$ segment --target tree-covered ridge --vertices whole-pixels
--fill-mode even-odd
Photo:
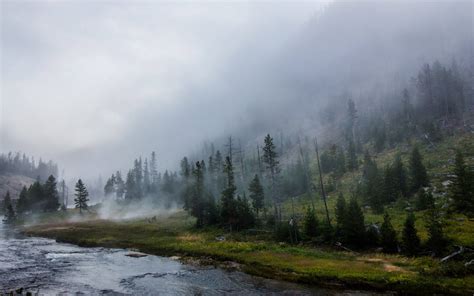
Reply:
[[[51,175],[58,177],[58,165],[51,161],[45,162],[40,158],[37,163],[34,158],[18,152],[14,153],[13,152],[9,152],[5,154],[4,153],[0,154],[0,174],[10,173],[23,175],[35,179],[39,178],[39,179],[44,181]]]

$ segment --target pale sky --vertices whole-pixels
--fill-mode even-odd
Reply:
[[[221,81],[220,75],[243,54],[270,55],[319,10],[321,4],[317,2],[229,2],[179,1],[173,2],[145,1],[1,1],[1,151],[23,151],[36,157],[51,158],[73,174],[89,174],[97,165],[101,166],[92,175],[121,168],[132,161],[133,157],[156,150],[165,166],[172,167],[179,153],[186,153],[191,146],[232,128],[228,125],[216,127],[215,123],[228,114],[216,114],[218,109],[206,104],[216,104],[215,98],[194,98],[191,91],[233,81]],[[233,105],[221,97],[222,106]]]

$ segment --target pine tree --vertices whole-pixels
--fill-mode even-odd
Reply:
[[[417,146],[415,146],[412,151],[410,158],[410,173],[411,189],[413,193],[419,190],[419,188],[428,186],[429,182],[428,177],[425,166],[424,166],[422,161],[422,157]]]
[[[308,207],[305,215],[304,222],[304,232],[307,237],[312,238],[316,237],[318,234],[318,229],[319,223],[314,210],[313,211],[312,207]]]
[[[13,208],[12,202],[9,191],[8,190],[4,198],[4,209],[5,217],[4,222],[10,224],[10,223],[14,223],[16,219],[16,215]]]
[[[395,201],[398,197],[400,193],[399,184],[398,184],[394,169],[392,167],[388,166],[387,166],[384,171],[384,176],[383,181],[384,203],[389,203]]]
[[[380,175],[376,163],[371,159],[370,154],[366,151],[364,158],[363,176],[364,186],[364,191],[365,197],[375,214],[376,213],[383,213],[383,179]]]
[[[390,217],[387,212],[384,215],[384,220],[381,226],[380,231],[380,242],[384,252],[390,253],[394,253],[397,252],[398,248],[398,243],[397,236],[396,232],[391,223],[391,221]]]
[[[245,193],[242,199],[239,195],[237,198],[236,203],[236,208],[237,218],[236,227],[239,229],[246,229],[251,227],[255,225],[255,218],[252,211],[251,210],[247,199],[245,195]]]
[[[420,239],[418,235],[417,236],[417,231],[415,227],[415,217],[413,213],[409,213],[406,218],[402,234],[402,250],[404,254],[411,256],[415,256],[418,252],[420,248]]]
[[[24,186],[21,191],[19,197],[16,207],[17,213],[18,214],[20,215],[26,213],[29,209],[30,207],[28,197],[28,191],[26,187],[27,186]]]
[[[447,240],[444,235],[442,226],[441,221],[438,211],[434,209],[430,211],[428,218],[428,222],[426,227],[428,230],[428,239],[426,243],[429,249],[433,251],[435,255],[439,256],[445,251],[447,244]]]
[[[87,202],[89,201],[88,196],[89,195],[87,190],[84,184],[80,178],[75,185],[75,189],[76,193],[75,194],[76,198],[74,200],[76,209],[77,207],[82,215],[82,210],[88,210],[88,206]]]
[[[116,198],[117,200],[121,200],[123,198],[125,191],[125,184],[122,178],[121,172],[119,171],[117,171],[115,175],[116,189]]]
[[[344,197],[342,193],[341,192],[338,196],[336,203],[335,211],[336,221],[336,235],[339,237],[343,237],[343,228],[345,224],[346,212],[346,202]]]
[[[51,211],[57,211],[60,205],[59,202],[59,194],[57,188],[57,184],[56,180],[53,175],[50,175],[44,185],[43,188],[45,199],[44,209],[43,210],[48,212]]]
[[[357,169],[358,169],[358,161],[356,153],[356,148],[353,140],[350,140],[349,143],[347,153],[347,167],[348,171],[352,171],[351,172]]]
[[[415,206],[416,210],[421,211],[419,210],[433,209],[435,205],[434,203],[434,199],[432,194],[431,191],[425,192],[424,188],[420,188],[417,194],[416,195],[416,201]]]
[[[188,159],[189,158],[185,157],[181,160],[180,167],[181,165],[181,171],[180,173],[182,177],[186,180],[190,177],[191,171],[190,165],[189,164]]]
[[[236,187],[234,181],[234,177],[232,161],[228,155],[225,160],[224,171],[227,176],[227,187],[223,190],[221,198],[221,220],[225,225],[229,225],[231,231],[237,222],[238,216],[237,218],[237,213],[235,197]]]
[[[129,170],[129,172],[127,174],[125,185],[125,199],[130,201],[136,198],[137,198],[137,188],[136,179],[132,170]]]
[[[399,191],[402,196],[407,196],[408,192],[406,170],[403,164],[400,154],[398,153],[396,156],[392,166],[394,177],[398,186]]]
[[[258,218],[259,213],[264,207],[264,191],[263,187],[260,182],[258,175],[259,174],[255,174],[254,178],[249,185],[250,198],[252,201],[252,205],[256,213],[256,214]]]
[[[360,248],[365,245],[365,226],[364,215],[356,199],[354,197],[350,200],[344,221],[343,233],[344,235],[344,242],[345,242],[355,247]]]
[[[189,207],[193,216],[196,217],[196,227],[200,227],[204,226],[205,221],[204,194],[204,174],[202,166],[200,162],[196,162],[195,168],[192,173],[195,179],[195,183],[193,187],[190,204],[189,203]]]
[[[30,203],[30,206],[31,210],[36,211],[40,211],[43,209],[44,205],[44,196],[43,187],[39,181],[38,180],[32,184],[28,190],[28,199]]]
[[[277,205],[276,189],[277,183],[277,179],[280,172],[278,157],[276,152],[276,148],[273,142],[273,139],[268,133],[264,140],[264,144],[263,151],[264,153],[263,158],[263,162],[265,163],[268,176],[270,180],[271,197],[274,205],[275,220],[280,220],[281,216],[279,213]]]
[[[112,176],[106,181],[106,185],[104,187],[104,193],[106,197],[112,195],[114,193],[115,189],[115,177],[113,173]]]
[[[461,151],[457,151],[455,159],[455,164],[454,171],[455,177],[449,187],[449,195],[453,200],[455,208],[461,213],[465,213],[470,215],[474,215],[474,180],[473,173],[470,172],[464,160],[464,157]]]

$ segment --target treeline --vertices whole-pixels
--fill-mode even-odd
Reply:
[[[39,179],[44,181],[51,175],[58,176],[58,166],[51,161],[45,162],[40,158],[37,164],[35,159],[24,154],[10,152],[6,154],[0,154],[0,174],[10,173],[15,174],[20,174],[35,179],[39,177]]]
[[[162,174],[157,169],[157,160],[156,153],[152,152],[149,158],[142,159],[141,157],[134,160],[133,169],[132,167],[123,178],[121,171],[117,171],[108,178],[104,187],[104,193],[106,198],[129,202],[135,201],[139,201],[145,198],[156,203],[157,205],[169,207],[174,204],[180,203],[179,196],[179,191],[183,184],[182,178],[179,177],[177,172],[171,172],[167,170]]]
[[[28,187],[25,186],[21,191],[18,200],[15,201],[11,199],[10,193],[7,191],[3,201],[3,207],[1,208],[5,217],[4,222],[9,223],[14,223],[18,217],[23,218],[36,214],[45,213],[52,213],[56,212],[60,209],[65,211],[67,204],[66,205],[67,188],[64,180],[58,185],[56,178],[51,174],[46,181],[47,182],[42,183],[38,180]],[[75,207],[79,209],[80,213],[84,210],[88,210],[88,193],[86,187],[80,178],[75,186]]]

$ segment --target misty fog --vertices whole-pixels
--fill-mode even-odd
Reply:
[[[343,100],[349,95],[373,108],[379,108],[377,94],[393,93],[406,84],[422,63],[438,60],[449,62],[455,57],[472,64],[472,2],[435,1],[325,2],[312,1],[298,2],[150,3],[95,3],[53,2],[43,3],[2,1],[1,53],[1,151],[21,151],[57,161],[66,178],[108,176],[111,172],[129,167],[133,158],[157,151],[159,170],[176,169],[182,155],[200,153],[203,142],[214,142],[220,147],[231,134],[253,149],[255,140],[260,140],[265,133],[282,131],[297,134],[316,133],[326,101]]]

